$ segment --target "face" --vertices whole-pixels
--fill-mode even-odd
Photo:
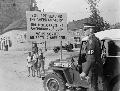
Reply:
[[[85,36],[88,36],[92,33],[93,29],[91,28],[89,28],[84,31],[85,32]]]

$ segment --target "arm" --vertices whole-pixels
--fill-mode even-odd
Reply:
[[[87,62],[85,64],[85,68],[84,66],[83,71],[87,76],[91,68],[95,61],[94,55],[88,55],[87,58]]]

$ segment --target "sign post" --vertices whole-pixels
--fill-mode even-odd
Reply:
[[[48,12],[32,11],[28,11],[26,12],[27,24],[27,40],[31,42],[33,42],[33,41],[41,43],[42,42],[53,41],[58,40],[56,41],[61,41],[61,39],[62,37],[60,36],[66,36],[67,26],[67,15],[64,13],[60,13]],[[45,46],[46,48],[46,43]]]
[[[62,39],[60,43],[60,44],[61,56],[61,61],[62,59]]]
[[[45,51],[47,51],[47,49],[46,44],[47,44],[45,40],[44,44],[45,42]]]

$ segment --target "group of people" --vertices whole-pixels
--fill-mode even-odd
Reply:
[[[35,77],[35,72],[37,72],[37,77],[41,77],[41,72],[42,70],[45,75],[44,65],[44,61],[45,57],[43,55],[42,49],[40,55],[38,52],[38,48],[36,43],[34,44],[33,45],[32,50],[33,51],[28,53],[27,61],[28,73],[28,78],[30,76],[31,70],[32,72],[32,76]]]

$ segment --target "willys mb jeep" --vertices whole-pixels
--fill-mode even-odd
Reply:
[[[67,91],[68,88],[71,91],[75,91],[79,90],[82,91],[87,90],[89,91],[90,83],[88,79],[81,80],[79,75],[82,71],[82,68],[78,66],[78,65],[75,60],[74,57],[72,57],[65,60],[59,60],[52,62],[52,68],[51,66],[52,71],[45,76],[44,81],[44,87],[45,91]],[[116,35],[114,36],[108,35],[106,34],[111,34],[105,31],[105,33],[97,33],[96,35],[101,41],[101,46],[102,50],[101,59],[102,57],[101,61],[103,62],[103,77],[102,86],[102,90],[99,91],[120,91],[120,56],[120,39],[116,38]],[[82,41],[80,50],[81,62],[85,62],[85,56],[82,55],[82,54],[84,51],[87,38],[84,38]],[[115,30],[116,33],[120,34],[120,29],[119,31]],[[113,29],[108,31],[112,31],[112,34],[115,34]]]
[[[70,89],[70,91],[75,91],[79,89],[87,89],[89,87],[89,83],[87,79],[87,77],[85,80],[81,80],[79,75],[81,72],[81,67],[78,67],[77,63],[78,62],[74,60],[77,58],[73,57],[69,57],[71,58],[68,58],[64,60],[57,60],[51,63],[51,68],[53,71],[45,76],[44,81],[44,87],[45,91],[67,91],[65,90]]]

